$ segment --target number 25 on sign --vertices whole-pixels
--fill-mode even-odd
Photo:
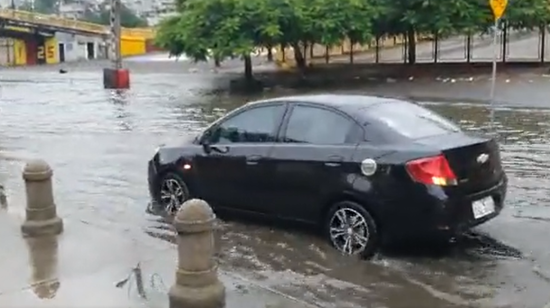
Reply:
[[[506,9],[508,2],[508,0],[489,0],[491,8],[493,12],[495,19],[496,20],[500,19],[503,15]]]

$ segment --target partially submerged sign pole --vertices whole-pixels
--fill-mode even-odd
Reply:
[[[492,73],[490,96],[490,120],[491,130],[495,129],[494,128],[494,108],[495,98],[496,76],[497,66],[498,44],[498,28],[499,22],[505,11],[509,0],[489,0],[490,5],[494,16],[494,27],[493,50]],[[503,55],[504,58],[507,55]]]

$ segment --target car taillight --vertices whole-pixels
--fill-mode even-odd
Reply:
[[[418,159],[408,162],[406,165],[407,170],[414,181],[425,184],[433,185],[448,186],[457,184],[457,179],[454,173],[450,167],[446,158],[442,155]]]

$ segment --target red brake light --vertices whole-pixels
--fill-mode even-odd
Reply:
[[[406,167],[410,175],[414,181],[425,184],[432,185],[448,186],[457,184],[456,176],[450,167],[446,158],[442,155],[438,155],[438,156],[423,158],[411,161],[406,164]]]

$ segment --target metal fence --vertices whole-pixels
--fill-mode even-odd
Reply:
[[[494,52],[493,41],[493,33],[460,36],[441,39],[434,35],[429,42],[419,42],[417,45],[417,62],[423,63],[454,62],[488,62],[492,61]],[[537,62],[544,63],[550,60],[550,56],[548,32],[548,28],[543,27],[538,30],[515,30],[505,27],[498,36],[497,59],[500,62]],[[401,48],[401,58],[395,60],[407,63],[407,44],[403,44]],[[381,58],[383,58],[383,52],[381,52]]]
[[[444,37],[440,37],[436,35],[417,35],[416,54],[416,63],[470,63],[491,62],[493,58],[493,29],[487,33],[481,33]],[[407,63],[408,46],[406,38],[399,37],[382,37],[368,44],[360,45],[356,44],[352,46],[347,41],[338,46],[327,47],[317,44],[311,47],[304,48],[304,54],[308,63],[355,63]],[[545,26],[535,30],[517,30],[506,27],[498,30],[497,61],[502,62],[518,62],[545,63],[550,60],[549,28]],[[276,56],[277,62],[280,66],[286,66],[291,67],[295,66],[293,52],[290,47],[283,50],[279,49]]]

